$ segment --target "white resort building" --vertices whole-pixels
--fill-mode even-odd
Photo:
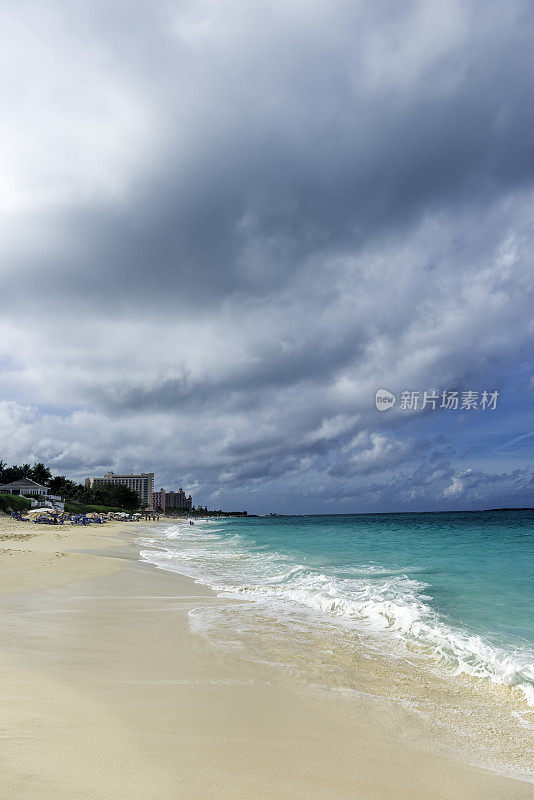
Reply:
[[[93,488],[101,484],[111,483],[125,485],[129,488],[137,493],[141,502],[151,508],[153,507],[154,473],[124,474],[116,474],[112,472],[108,472],[102,477],[86,478],[85,483],[86,488]]]

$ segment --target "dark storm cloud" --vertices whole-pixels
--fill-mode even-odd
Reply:
[[[142,3],[134,7],[134,21],[121,3],[83,20],[102,49],[116,47],[111,63],[120,74],[128,68],[143,93],[153,89],[152,110],[164,132],[154,152],[143,153],[147,163],[124,198],[72,205],[53,214],[50,223],[59,232],[55,246],[23,261],[12,254],[13,272],[8,289],[16,292],[30,277],[42,293],[94,297],[100,301],[142,305],[157,300],[164,304],[184,300],[218,304],[224,295],[275,294],[307,266],[308,258],[354,253],[372,238],[401,225],[408,226],[432,209],[483,204],[508,191],[530,185],[534,176],[533,109],[528,65],[533,29],[527,6],[514,4],[506,16],[517,24],[504,24],[498,4],[485,5],[483,18],[477,20],[478,5],[462,4],[458,31],[432,56],[416,54],[418,5],[381,4],[380,12],[337,2],[334,12],[320,14],[329,31],[291,28],[281,37],[276,26],[285,19],[279,7],[270,25],[260,4],[253,16],[237,3],[227,7],[231,39],[221,46],[216,30],[197,41],[184,41],[180,33],[198,13],[214,14],[213,25],[220,21],[210,5],[176,5],[173,30],[166,29],[172,11],[151,15]],[[378,79],[364,45],[375,37],[387,44],[391,21],[414,37],[416,66],[406,80],[397,80],[393,62]],[[404,69],[408,48],[398,54],[398,73]],[[71,24],[80,26],[79,14],[72,14]],[[140,45],[137,60],[131,58],[137,41]]]

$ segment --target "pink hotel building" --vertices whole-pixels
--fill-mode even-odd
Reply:
[[[190,494],[187,498],[185,493],[181,487],[178,492],[170,491],[166,491],[162,488],[158,491],[154,491],[152,497],[153,509],[158,510],[163,512],[168,509],[173,509],[191,511],[192,507],[192,498]]]

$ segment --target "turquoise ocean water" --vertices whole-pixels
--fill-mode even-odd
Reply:
[[[534,705],[534,511],[496,512],[313,516],[199,520],[194,527],[184,523],[170,524],[163,537],[144,539],[142,557],[160,567],[186,574],[216,590],[252,600],[280,615],[302,613],[309,622],[328,622],[379,635],[388,640],[418,648],[453,674],[465,673],[487,681],[514,686],[528,704]]]

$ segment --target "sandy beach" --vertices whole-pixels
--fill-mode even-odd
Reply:
[[[282,798],[320,800],[451,799],[519,800],[533,797],[532,784],[468,765],[450,757],[429,752],[414,733],[413,740],[398,728],[410,722],[393,715],[378,715],[372,698],[349,698],[301,681],[272,664],[240,658],[238,640],[217,647],[191,628],[191,614],[222,602],[212,591],[195,584],[191,579],[140,562],[135,541],[144,526],[112,524],[82,528],[15,523],[5,516],[0,517],[0,678],[3,688],[0,701],[2,800],[141,800]]]

